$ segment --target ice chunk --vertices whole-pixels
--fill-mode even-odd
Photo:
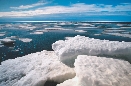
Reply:
[[[33,40],[29,38],[19,38],[20,41],[25,42],[31,42]]]
[[[75,36],[75,37],[64,41],[60,40],[62,41],[56,41],[56,42],[52,44],[52,48],[55,52],[57,56],[58,54],[60,61],[61,61],[66,64],[68,65],[68,64],[72,63],[72,65],[74,61],[78,55],[91,55],[104,56],[102,55],[107,56],[112,56],[119,57],[123,56],[129,59],[130,61],[131,59],[131,42],[120,42],[116,41],[102,40],[91,38],[86,37],[82,36]]]
[[[39,52],[27,55],[22,57],[17,57],[19,58],[7,60],[1,63],[0,68],[0,86],[44,86],[44,83],[48,80],[54,81],[59,83],[71,78],[73,78],[75,75],[74,69],[72,68],[70,68],[59,61],[58,58],[53,51],[41,51],[43,52]]]
[[[87,29],[98,28],[96,27],[88,27],[84,26],[80,26],[77,28]]]
[[[4,36],[6,34],[1,34],[0,32],[0,36]]]
[[[29,34],[43,34],[43,32],[39,31],[35,32]]]
[[[45,30],[63,30],[63,28],[58,28],[55,27],[51,28],[45,28]]]
[[[70,79],[56,86],[130,86],[131,84],[131,64],[126,61],[124,61],[116,59],[101,57],[93,56],[79,55],[75,61],[75,67],[76,77],[72,79]]]
[[[80,30],[74,30],[77,32],[86,32],[88,31]]]
[[[6,44],[12,44],[16,41],[10,39],[4,38],[6,39],[0,39],[1,43]]]

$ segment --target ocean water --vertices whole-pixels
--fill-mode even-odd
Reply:
[[[19,57],[32,53],[38,52],[44,50],[52,51],[52,44],[53,43],[59,40],[63,40],[67,37],[73,37],[77,35],[79,35],[97,39],[115,41],[120,41],[131,42],[131,23],[129,22],[66,22],[53,22],[49,21],[51,22],[1,22],[0,25],[0,63],[5,60],[10,59],[15,59],[13,58]],[[13,40],[14,40],[14,44],[5,44],[1,43],[2,40],[6,38]],[[127,60],[128,62],[128,59],[124,59]]]

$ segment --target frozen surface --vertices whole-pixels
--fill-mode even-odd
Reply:
[[[93,56],[79,55],[75,61],[75,67],[76,77],[72,79],[70,79],[56,86],[130,86],[131,84],[131,64],[126,61],[124,61],[116,59],[101,57]]]
[[[45,28],[45,30],[63,30],[63,28],[58,28],[60,27],[56,28],[58,27],[54,27],[52,28]]]
[[[131,38],[131,34],[125,33],[124,34],[118,33],[105,33],[105,34],[117,36],[126,37]]]
[[[6,34],[1,34],[0,32],[0,36],[4,36]]]
[[[88,31],[80,30],[74,30],[77,32],[86,32]]]
[[[56,41],[56,42],[52,44],[52,48],[55,52],[57,56],[58,54],[60,61],[61,61],[66,64],[74,63],[73,62],[79,54],[80,55],[91,55],[104,56],[102,55],[106,56],[110,56],[121,57],[121,56],[129,58],[130,61],[131,59],[131,52],[130,54],[131,50],[131,42],[120,42],[116,41],[102,40],[81,36],[78,35],[73,38],[63,41],[64,40]]]
[[[0,66],[0,86],[44,86],[44,83],[48,80],[52,80],[58,82],[62,82],[66,80],[74,77],[75,75],[74,69],[68,67],[59,61],[57,56],[55,55],[53,51],[41,51],[43,52],[39,52],[32,54],[31,54],[21,57],[15,58],[17,59],[12,59],[4,61]]]
[[[35,32],[29,34],[43,34],[43,32],[39,31]]]
[[[29,38],[19,38],[20,41],[25,42],[31,42],[33,40]]]
[[[4,39],[0,39],[1,43],[14,43],[16,41],[6,38]]]

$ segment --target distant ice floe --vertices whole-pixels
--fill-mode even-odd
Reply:
[[[0,32],[0,36],[4,36],[6,34],[1,34]]]
[[[63,30],[63,28],[58,28],[52,27],[54,28],[45,28],[45,30]]]
[[[122,29],[131,29],[131,27],[119,27]]]
[[[96,27],[90,27],[82,26],[77,27],[83,29],[87,29],[98,28]]]
[[[8,37],[5,38],[9,39],[18,39],[20,37],[16,36],[12,36]]]
[[[75,67],[76,77],[72,79],[67,80],[62,83],[57,85],[58,86],[130,86],[131,84],[131,64],[126,61],[119,60],[110,58],[101,57],[93,56],[79,55],[75,61],[74,66],[75,64]]]
[[[40,31],[36,31],[36,32],[29,33],[32,34],[42,34],[44,33]]]
[[[6,39],[0,39],[1,43],[4,44],[14,44],[15,42],[15,40],[13,40],[5,38]]]
[[[6,33],[7,32],[0,32],[0,36],[4,36]]]
[[[100,36],[102,34],[93,34],[96,36]]]
[[[88,31],[80,30],[74,30],[77,32],[83,32],[81,33],[86,32]]]
[[[73,64],[72,64],[78,55],[86,55],[101,56],[105,55],[110,56],[120,57],[122,56],[127,57],[131,62],[131,42],[121,42],[115,41],[103,40],[91,38],[86,37],[82,36],[78,36],[80,35],[76,36],[75,37],[64,41],[65,40],[56,41],[56,42],[52,44],[52,48],[55,52],[57,56],[58,54],[60,61],[61,61],[66,64],[70,66],[73,66]]]
[[[58,59],[58,58],[53,51],[41,51],[43,52],[39,52],[27,55],[22,57],[17,57],[19,58],[7,60],[1,63],[0,68],[0,86],[44,86],[45,82],[48,81],[54,81],[60,83],[68,79],[75,77],[75,74],[74,69],[67,66],[61,63]]]
[[[31,42],[33,40],[29,38],[19,38],[20,41],[25,42]]]
[[[106,32],[124,32],[126,30],[118,30],[114,29],[116,30],[103,30]]]
[[[117,33],[105,33],[105,34],[117,36],[126,37],[131,38],[131,34],[123,33],[125,34]]]
[[[49,31],[44,29],[42,30],[36,30],[36,32],[47,32]]]

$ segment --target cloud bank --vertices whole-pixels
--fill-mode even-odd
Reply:
[[[57,6],[50,6],[40,7],[33,10],[23,11],[25,10],[21,11],[19,10],[24,9],[32,8],[38,6],[46,4],[42,2],[40,3],[39,1],[38,3],[30,5],[28,5],[22,6],[24,5],[17,7],[10,7],[13,9],[20,9],[16,11],[16,10],[9,12],[0,12],[0,17],[23,17],[36,16],[50,14],[59,14],[72,13],[70,14],[75,13],[73,14],[80,13],[87,13],[87,14],[91,12],[92,12],[92,14],[96,12],[98,12],[102,14],[100,15],[109,15],[109,12],[113,12],[115,13],[113,14],[114,16],[116,11],[118,14],[116,14],[116,15],[120,14],[119,15],[128,15],[128,12],[127,14],[126,11],[129,11],[127,12],[131,11],[131,3],[123,3],[115,6],[111,5],[97,4],[91,4],[79,3],[73,4],[69,6],[55,5]],[[118,13],[119,12],[125,12],[121,14]],[[102,13],[100,12],[105,12],[104,14]]]

